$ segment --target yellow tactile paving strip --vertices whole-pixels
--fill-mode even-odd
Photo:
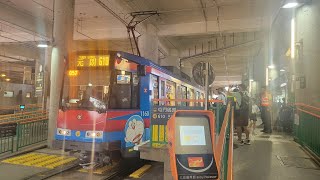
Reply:
[[[112,165],[107,165],[93,170],[83,169],[78,170],[81,172],[89,173],[91,172],[95,174],[101,174],[99,175],[106,173],[108,173],[106,172],[114,169],[119,166],[119,163],[115,163]]]
[[[59,166],[61,166],[65,164],[67,164],[77,159],[75,157],[63,156],[55,155],[40,153],[29,153],[24,155],[23,155],[7,159],[2,161],[4,163],[14,164],[19,165],[29,166],[46,168],[51,169],[53,169]]]
[[[130,175],[129,177],[134,178],[139,178],[149,170],[152,166],[147,164],[148,165],[145,165],[137,170],[131,174]]]

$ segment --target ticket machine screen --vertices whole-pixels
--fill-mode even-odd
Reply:
[[[205,153],[211,153],[212,155],[212,144],[210,132],[210,124],[207,116],[196,116],[194,117],[179,115],[177,117],[176,115],[175,131],[176,145],[175,150],[176,148],[176,153],[180,154]]]
[[[180,126],[180,144],[183,146],[193,146],[206,145],[205,130],[204,126]]]

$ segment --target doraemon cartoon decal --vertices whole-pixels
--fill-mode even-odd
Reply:
[[[126,147],[131,147],[139,144],[142,142],[144,133],[144,122],[141,116],[137,115],[134,115],[130,117],[126,123],[125,128],[125,137]]]

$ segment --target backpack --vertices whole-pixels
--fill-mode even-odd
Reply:
[[[244,112],[248,113],[249,112],[250,104],[250,99],[248,95],[242,92],[240,92],[241,96],[241,99],[240,112]]]

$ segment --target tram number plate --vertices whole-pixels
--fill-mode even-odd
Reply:
[[[150,112],[148,111],[141,111],[141,115],[142,117],[146,117],[147,115],[147,118],[150,114]]]

